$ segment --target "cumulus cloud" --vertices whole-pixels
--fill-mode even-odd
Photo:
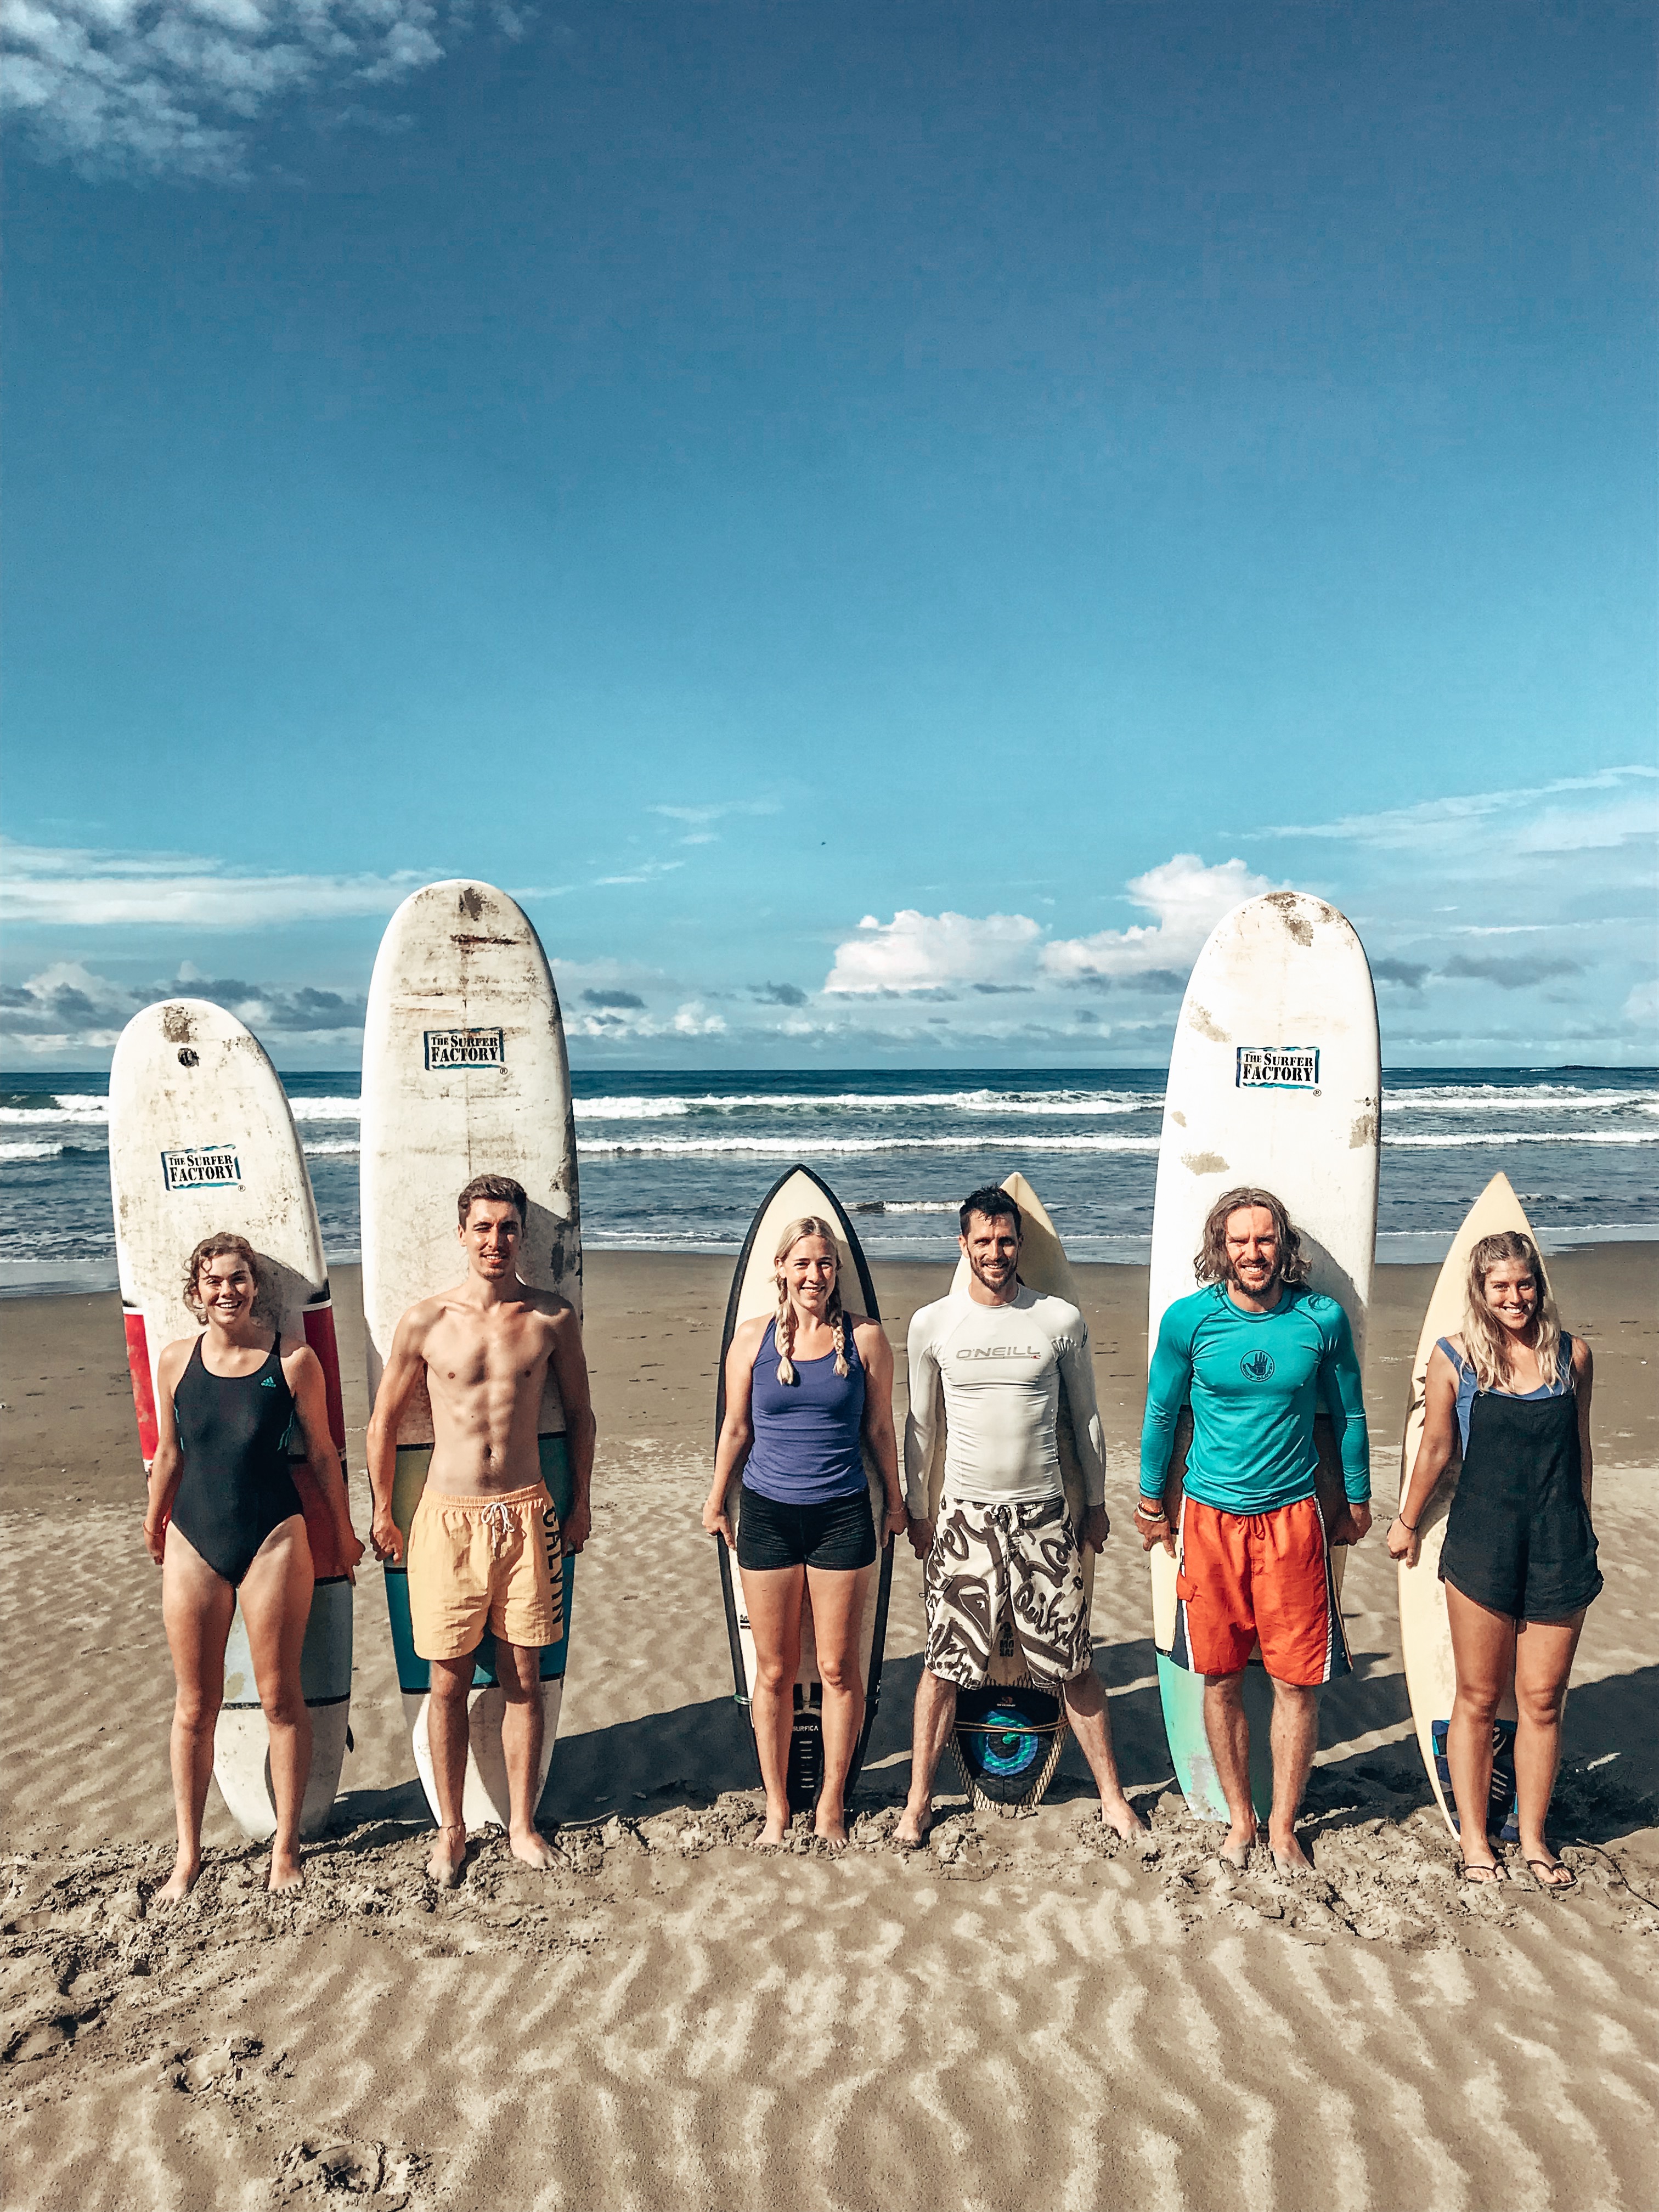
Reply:
[[[1198,855],[1183,853],[1130,880],[1126,888],[1132,902],[1157,916],[1153,922],[1044,945],[1039,963],[1047,980],[1062,983],[1139,981],[1152,988],[1181,988],[1192,963],[1217,921],[1239,902],[1273,888],[1267,878],[1255,873],[1238,858],[1207,867]]]
[[[886,924],[868,915],[859,924],[859,934],[839,945],[823,989],[830,994],[908,995],[963,986],[1028,981],[1034,951],[1042,935],[1039,924],[1024,915],[996,914],[978,919],[948,911],[931,916],[915,909],[902,909]]]
[[[189,855],[139,855],[23,845],[7,841],[0,848],[0,921],[78,927],[185,923],[199,927],[244,930],[284,923],[388,914],[427,878],[413,871],[391,876],[234,873],[220,860]]]
[[[361,1030],[365,1014],[365,998],[307,986],[291,988],[238,979],[204,976],[186,963],[174,977],[137,985],[123,984],[76,963],[54,963],[21,983],[0,986],[0,1034],[35,1055],[76,1048],[112,1047],[129,1018],[140,1009],[169,996],[205,999],[225,1007],[258,1035],[351,1036]]]
[[[398,125],[361,96],[432,68],[473,24],[468,0],[3,0],[0,26],[6,56],[0,103],[21,119],[42,152],[68,157],[83,170],[180,174],[234,180],[247,173],[252,131],[260,118],[302,94],[319,104],[321,120]],[[522,36],[526,14],[499,1],[490,13],[496,32],[509,40]]]

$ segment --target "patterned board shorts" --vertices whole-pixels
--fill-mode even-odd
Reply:
[[[1030,1678],[1036,1682],[1063,1683],[1080,1676],[1092,1662],[1088,1613],[1078,1536],[1062,1498],[1025,1504],[991,1504],[948,1498],[942,1501],[925,1571],[925,1603],[929,1630],[924,1666],[935,1676],[964,1688],[980,1688],[988,1680],[1000,1623],[1006,1614]]]

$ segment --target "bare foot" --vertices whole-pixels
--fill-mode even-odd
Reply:
[[[552,1871],[560,1863],[560,1856],[533,1826],[521,1832],[509,1831],[509,1847],[515,1858],[539,1871]]]
[[[1257,1839],[1257,1833],[1254,1826],[1245,1831],[1236,1825],[1231,1826],[1219,1851],[1221,1862],[1241,1875],[1247,1870],[1250,1852]]]
[[[176,1857],[174,1867],[167,1882],[156,1894],[154,1902],[159,1905],[168,1905],[182,1901],[193,1888],[201,1871],[200,1854],[191,1856],[181,1850]]]
[[[931,1801],[916,1808],[908,1802],[893,1832],[892,1839],[896,1847],[904,1850],[916,1850],[925,1846],[931,1826]]]
[[[848,1839],[844,1810],[832,1815],[827,1813],[821,1802],[815,1817],[814,1834],[835,1853],[847,1849]]]
[[[425,1869],[428,1876],[441,1888],[453,1888],[459,1884],[465,1867],[466,1850],[466,1831],[464,1824],[451,1824],[440,1826]]]
[[[1103,1797],[1101,1810],[1102,1822],[1127,1841],[1148,1832],[1147,1825],[1127,1798],[1120,1792],[1116,1797],[1109,1802]]]
[[[1292,1832],[1284,1839],[1270,1838],[1274,1867],[1282,1874],[1295,1875],[1313,1871],[1312,1863],[1307,1856],[1297,1837]]]
[[[790,1826],[791,1814],[787,1806],[779,1808],[768,1805],[762,1833],[750,1839],[750,1848],[769,1849],[780,1847],[785,1843]]]
[[[291,1891],[303,1887],[305,1878],[297,1851],[274,1845],[267,1889],[272,1893]]]

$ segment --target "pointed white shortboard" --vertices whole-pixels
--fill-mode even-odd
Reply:
[[[415,1302],[460,1280],[465,1259],[456,1237],[456,1195],[475,1175],[497,1172],[524,1186],[530,1210],[519,1261],[523,1280],[581,1305],[581,1258],[574,1118],[565,1039],[550,967],[535,928],[509,896],[483,883],[458,880],[429,884],[404,902],[390,921],[374,964],[367,1010],[361,1104],[362,1276],[371,1403],[400,1316]],[[463,1815],[469,1826],[507,1824],[509,1798],[501,1741],[502,1700],[488,1632],[477,1658]],[[387,1565],[386,1588],[399,1680],[417,1770],[435,1817],[437,1807],[427,1733],[428,1668],[413,1649],[405,1571]],[[399,1434],[392,1513],[405,1537],[426,1481],[434,1440],[429,1402],[422,1388],[406,1408]],[[575,1561],[555,1555],[550,1567],[563,1582],[562,1640],[543,1650],[541,1686],[545,1721],[538,1796],[555,1748],[568,1651]],[[550,1374],[540,1417],[542,1474],[561,1522],[574,1502],[562,1409]]]
[[[1243,902],[1218,922],[1195,962],[1178,1018],[1165,1096],[1155,1198],[1149,1297],[1149,1360],[1167,1307],[1198,1287],[1194,1265],[1209,1208],[1232,1186],[1267,1188],[1282,1200],[1302,1236],[1310,1286],[1343,1304],[1362,1364],[1374,1267],[1381,1103],[1380,1045],[1374,988],[1365,954],[1353,927],[1338,910],[1312,896],[1282,890]],[[1175,1562],[1160,1544],[1150,1552],[1158,1666],[1165,1725],[1177,1779],[1193,1814],[1212,1820],[1229,1817],[1202,1724],[1203,1680],[1170,1659],[1177,1620]],[[1258,1662],[1245,1670],[1254,1796],[1264,1815],[1271,1796],[1267,1730],[1272,1695]],[[1331,1462],[1328,1422],[1317,1420],[1322,1471],[1340,1496],[1340,1472]],[[1191,1430],[1184,1415],[1171,1468],[1171,1510]],[[1332,1562],[1339,1589],[1346,1553],[1337,1548]]]
[[[879,1322],[879,1310],[866,1260],[845,1212],[828,1186],[803,1165],[780,1177],[755,1215],[737,1263],[724,1326],[716,1385],[715,1437],[724,1420],[726,1362],[733,1335],[744,1321],[776,1312],[775,1253],[781,1232],[793,1220],[810,1216],[827,1220],[835,1227],[842,1308]],[[787,1782],[792,1810],[810,1810],[816,1802],[823,1781],[822,1694],[809,1593],[804,1599]],[[858,1778],[878,1711],[893,1562],[893,1546],[890,1540],[880,1545],[876,1573],[870,1578],[860,1629],[860,1662],[866,1696],[865,1719],[845,1785],[849,1797]],[[737,1702],[750,1713],[756,1666],[754,1642],[733,1551],[720,1536],[715,1538]],[[862,1451],[874,1522],[879,1536],[884,1527],[886,1489],[867,1446]],[[726,1504],[734,1536],[739,1526],[744,1499],[740,1468],[728,1484]]]
[[[1419,1747],[1438,1806],[1454,1835],[1458,1828],[1445,1756],[1445,1737],[1455,1689],[1455,1677],[1443,1584],[1438,1571],[1449,1507],[1457,1486],[1462,1457],[1456,1453],[1419,1516],[1419,1553],[1415,1566],[1398,1565],[1398,1589],[1403,1660]],[[1426,1374],[1431,1356],[1439,1338],[1460,1333],[1464,1322],[1469,1258],[1476,1243],[1505,1231],[1533,1236],[1530,1224],[1505,1175],[1495,1176],[1465,1218],[1442,1267],[1429,1303],[1413,1359],[1401,1455],[1400,1486],[1402,1502],[1420,1444],[1425,1423]],[[1516,1715],[1512,1681],[1496,1718],[1490,1832],[1500,1840],[1516,1841],[1513,1747]]]
[[[265,1282],[259,1317],[305,1337],[324,1367],[331,1437],[344,1463],[344,1427],[332,1309],[317,1212],[300,1140],[280,1079],[258,1040],[232,1015],[211,1002],[180,998],[149,1006],[129,1022],[115,1048],[109,1084],[109,1158],[127,1353],[145,1468],[156,1450],[156,1367],[166,1344],[204,1331],[183,1298],[185,1267],[195,1245],[208,1235],[226,1231],[244,1236],[258,1253]],[[313,1725],[313,1758],[301,1814],[301,1834],[316,1836],[330,1820],[348,1741],[352,1662],[352,1587],[339,1557],[333,1522],[302,1459],[292,1467],[304,1510],[316,1581],[301,1660],[302,1685]],[[233,1819],[256,1841],[274,1834],[276,1815],[268,1776],[268,1738],[240,1606],[228,1640],[223,1700],[215,1736],[215,1776]]]

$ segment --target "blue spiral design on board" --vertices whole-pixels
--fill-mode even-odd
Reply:
[[[982,1771],[1003,1778],[1013,1778],[1024,1773],[1037,1762],[1042,1741],[1014,1708],[1001,1706],[987,1715],[986,1732],[978,1747]]]

